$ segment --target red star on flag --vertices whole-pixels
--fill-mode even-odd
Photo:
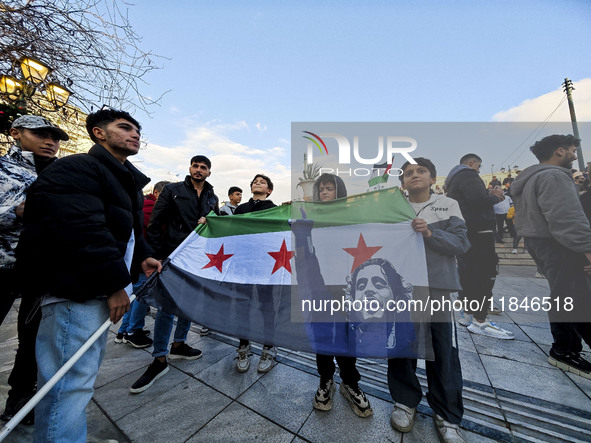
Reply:
[[[342,249],[355,258],[352,266],[351,271],[352,272],[359,266],[366,261],[372,258],[373,255],[383,247],[377,246],[371,247],[366,245],[365,241],[362,234],[360,234],[358,242],[357,247],[353,248],[344,248]]]
[[[213,254],[205,253],[211,261],[201,269],[211,268],[212,267],[216,267],[221,274],[223,262],[235,254],[224,254],[224,245],[222,244],[220,249],[217,254]]]
[[[268,252],[268,254],[272,256],[275,261],[274,267],[272,271],[272,275],[274,273],[282,267],[291,273],[291,269],[290,260],[293,257],[294,253],[293,251],[288,251],[286,245],[285,238],[282,244],[280,250],[276,252]]]

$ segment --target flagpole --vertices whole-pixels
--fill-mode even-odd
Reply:
[[[7,436],[38,403],[55,385],[65,374],[112,324],[111,320],[107,319],[81,347],[54,375],[19,411],[13,418],[4,425],[0,437],[0,443]],[[135,293],[130,296],[130,303],[136,299]]]

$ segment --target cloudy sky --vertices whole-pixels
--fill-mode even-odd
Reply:
[[[133,160],[154,180],[183,180],[191,157],[197,154],[209,155],[213,163],[211,181],[222,200],[231,184],[243,187],[248,195],[248,181],[260,171],[275,179],[274,201],[279,202],[291,199],[290,122],[424,122],[569,121],[568,108],[561,85],[567,76],[575,83],[574,97],[578,121],[591,121],[591,75],[589,55],[591,44],[591,8],[588,1],[384,1],[303,1],[263,2],[175,0],[166,3],[144,0],[129,8],[129,16],[136,31],[144,37],[143,47],[161,55],[163,69],[147,78],[146,92],[155,97],[170,89],[150,117],[140,113],[135,116],[142,122],[148,146]],[[420,145],[414,155],[431,157],[443,175],[467,152],[479,153],[487,165],[513,163],[523,166],[536,162],[527,149],[536,139],[479,152],[479,140],[459,138],[456,147],[422,153]],[[586,161],[591,160],[591,141],[582,140]],[[300,174],[301,166],[294,161],[294,174]],[[543,127],[531,137],[545,135]]]

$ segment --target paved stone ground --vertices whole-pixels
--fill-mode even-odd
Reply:
[[[97,378],[95,395],[88,408],[89,442],[110,441],[169,442],[228,441],[314,442],[347,441],[431,442],[438,441],[431,410],[423,398],[413,432],[403,435],[393,430],[389,424],[392,402],[387,389],[385,360],[360,359],[358,365],[362,373],[362,387],[369,394],[374,412],[374,417],[363,419],[356,417],[337,391],[332,412],[322,412],[312,409],[312,399],[319,381],[313,355],[280,349],[278,363],[269,373],[262,375],[256,372],[257,355],[253,357],[253,365],[245,375],[234,371],[236,340],[216,333],[204,338],[191,331],[188,343],[203,350],[203,358],[193,361],[173,360],[169,373],[142,394],[132,396],[128,389],[151,362],[150,350],[136,350],[127,345],[115,344],[113,326],[105,359]],[[552,339],[544,312],[512,312],[508,308],[509,298],[541,297],[549,294],[547,281],[534,278],[535,266],[503,266],[495,288],[496,304],[500,307],[504,297],[505,312],[492,318],[516,334],[515,340],[503,341],[470,334],[464,327],[457,325],[464,384],[465,415],[462,425],[468,442],[507,441],[591,441],[591,381],[562,371],[546,363]],[[0,404],[4,405],[8,389],[7,383],[16,345],[16,305],[0,329]],[[7,437],[6,442],[31,442],[32,427],[20,425]],[[419,362],[418,373],[426,392],[425,367]],[[154,320],[147,318],[149,328]]]

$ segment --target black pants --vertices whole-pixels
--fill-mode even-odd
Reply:
[[[431,331],[433,348],[435,357],[434,361],[426,361],[426,372],[428,384],[427,400],[434,412],[441,416],[447,421],[454,424],[460,424],[464,412],[462,396],[462,389],[463,385],[461,369],[457,346],[457,342],[454,338],[455,323],[451,321],[451,317],[449,322],[443,322],[431,323]],[[422,396],[422,390],[416,374],[417,359],[388,359],[388,385],[393,400],[408,407],[415,408],[420,403]],[[431,291],[432,297],[435,298],[435,294]]]
[[[36,386],[37,376],[37,367],[35,353],[35,345],[37,333],[42,316],[37,300],[31,297],[23,297],[21,303],[18,316],[17,330],[18,332],[18,346],[13,369],[9,377],[8,382],[12,389],[9,391],[9,395],[26,396],[34,392]]]
[[[492,232],[478,233],[472,233],[468,232],[468,238],[471,244],[470,249],[464,254],[457,257],[460,282],[463,289],[459,294],[461,298],[469,301],[478,301],[478,309],[474,309],[468,310],[478,322],[484,322],[486,318],[490,304],[490,299],[496,278],[498,261],[494,244],[494,235]],[[471,304],[474,308],[476,303]]]
[[[272,287],[261,285],[257,285],[256,287],[259,305],[263,318],[264,347],[271,348],[275,340],[275,331],[276,311],[277,307],[275,301]],[[241,338],[239,340],[239,346],[247,346],[250,344],[250,340]]]
[[[552,309],[548,313],[551,331],[554,341],[552,347],[557,353],[574,352],[580,352],[582,348],[581,338],[591,347],[591,323],[589,323],[589,315],[591,307],[591,283],[583,268],[587,263],[584,254],[571,251],[552,238],[525,238],[525,245],[536,263],[542,270],[548,281],[551,293],[550,297]],[[567,297],[573,298],[573,309],[569,311],[564,308]]]
[[[357,386],[361,377],[356,367],[356,358],[344,356],[335,356],[340,370],[340,377],[344,383],[350,386]],[[330,355],[316,354],[316,360],[318,372],[320,376],[321,384],[325,383],[334,376],[336,367],[334,362],[335,357]]]
[[[0,268],[0,325],[2,324],[6,316],[10,310],[14,302],[19,295],[17,289],[17,277],[14,268],[10,267],[8,268]]]

